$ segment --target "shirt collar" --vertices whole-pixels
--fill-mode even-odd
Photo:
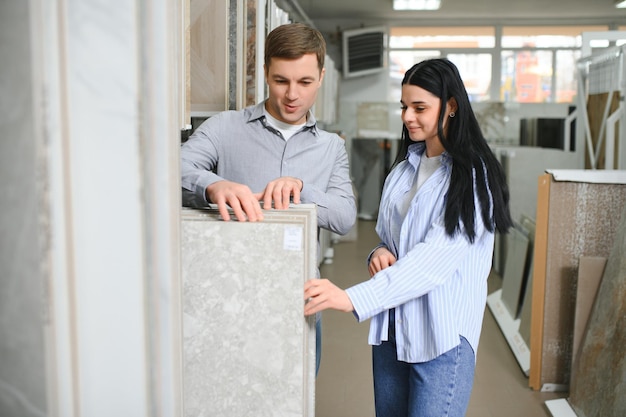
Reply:
[[[408,146],[407,159],[413,166],[417,166],[419,160],[421,156],[425,151],[426,147],[424,142],[416,142]],[[442,152],[441,164],[448,167],[452,165],[452,159],[448,152],[444,150],[443,154]]]
[[[249,118],[248,117],[248,122],[255,121],[264,118],[264,107],[266,100],[265,100],[253,106],[252,106]],[[305,124],[304,128],[310,129],[312,131],[316,134],[318,134],[317,122],[311,110],[309,110],[307,114],[307,120]]]

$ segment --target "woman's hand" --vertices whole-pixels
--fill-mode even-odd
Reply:
[[[370,258],[370,262],[368,268],[371,277],[378,272],[392,265],[396,262],[395,256],[385,247],[381,246],[381,247],[375,250]]]
[[[304,291],[305,306],[304,313],[307,317],[323,310],[330,309],[346,312],[350,312],[354,310],[352,303],[346,292],[335,285],[327,279],[312,279],[305,282]]]

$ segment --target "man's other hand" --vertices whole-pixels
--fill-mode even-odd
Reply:
[[[207,199],[212,203],[217,204],[219,212],[225,221],[230,220],[228,205],[232,208],[234,214],[237,220],[254,222],[263,220],[263,215],[260,204],[258,199],[248,186],[230,181],[222,180],[209,185],[206,189]]]

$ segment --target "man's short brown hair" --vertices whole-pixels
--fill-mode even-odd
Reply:
[[[306,54],[313,53],[317,56],[319,70],[322,71],[326,52],[326,43],[321,33],[316,29],[302,23],[292,23],[279,26],[272,30],[266,38],[264,60],[266,71],[269,69],[271,58],[297,59]]]

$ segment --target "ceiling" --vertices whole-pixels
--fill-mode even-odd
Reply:
[[[397,11],[392,10],[392,0],[275,0],[283,8],[292,14],[298,14],[306,19],[321,31],[338,31],[376,25],[393,26],[471,25],[492,24],[524,24],[528,25],[559,24],[605,24],[626,25],[626,9],[615,9],[613,0],[524,0],[520,1],[506,0],[442,0],[441,10],[419,12]]]

